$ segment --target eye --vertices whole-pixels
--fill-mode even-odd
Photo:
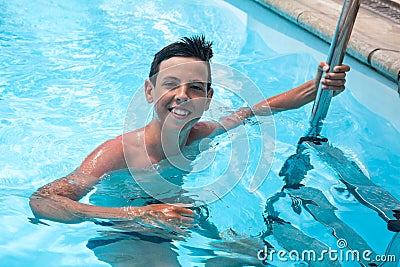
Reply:
[[[164,85],[163,86],[167,88],[168,89],[173,89],[179,86],[180,85],[174,82],[166,82],[162,84]]]
[[[193,84],[189,87],[192,89],[196,91],[204,91],[204,86]]]

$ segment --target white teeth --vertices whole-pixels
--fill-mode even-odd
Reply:
[[[188,111],[176,108],[175,108],[171,111],[175,114],[181,116],[186,116],[190,113]]]

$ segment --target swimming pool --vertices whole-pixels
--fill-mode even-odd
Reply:
[[[88,241],[109,238],[121,238],[112,227],[90,223],[67,225],[44,221],[49,225],[29,223],[32,216],[28,203],[29,196],[39,187],[74,170],[89,152],[106,139],[119,135],[124,131],[125,116],[133,97],[147,76],[150,62],[155,51],[182,36],[205,33],[208,39],[214,40],[215,63],[230,66],[249,78],[266,98],[314,77],[317,63],[324,60],[329,46],[251,1],[191,1],[189,7],[182,1],[139,2],[135,1],[71,1],[65,2],[0,1],[0,62],[1,66],[0,87],[0,139],[1,159],[0,182],[2,193],[0,256],[2,266],[108,266],[93,253],[96,242]],[[372,181],[400,199],[399,158],[400,119],[396,111],[400,101],[394,89],[395,85],[354,60],[346,57],[345,62],[352,66],[347,85],[349,89],[333,100],[323,132],[333,144],[339,147],[368,173]],[[224,236],[223,240],[195,232],[182,241],[174,241],[170,249],[178,254],[178,259],[183,266],[202,266],[204,261],[225,266],[236,262],[257,262],[257,251],[264,246],[256,236],[267,229],[262,216],[267,200],[281,190],[283,183],[278,174],[285,160],[294,153],[297,141],[307,129],[311,104],[300,109],[274,116],[275,130],[275,156],[267,176],[256,192],[250,193],[245,182],[239,184],[220,201],[209,204],[209,220]],[[336,215],[359,234],[377,254],[383,254],[394,234],[386,230],[386,225],[374,212],[362,206],[346,193],[334,173],[317,158],[312,157],[314,168],[307,177],[307,186],[320,189],[337,208]],[[291,200],[283,198],[276,206],[283,218],[317,239],[336,249],[336,241],[330,230],[317,222],[304,212],[299,215],[291,211]],[[218,149],[207,148],[196,161],[210,155],[216,155],[214,167],[184,178],[193,180],[223,169],[231,154],[229,138],[222,135],[214,144]],[[86,201],[100,202],[99,196],[107,195],[105,202],[119,204],[124,191],[120,182],[127,178],[126,172],[112,174]],[[229,107],[238,108],[242,103],[239,99],[220,86],[214,100]],[[257,141],[257,125],[248,124],[249,142]],[[249,163],[238,162],[235,166],[241,170],[255,167],[251,160]],[[293,261],[285,262],[273,261],[278,266],[293,266]],[[280,246],[272,235],[267,239],[278,250]],[[147,114],[143,107],[135,107],[139,117]],[[137,191],[127,181],[126,188]],[[128,240],[141,238],[130,234]],[[353,262],[348,262],[346,266],[358,266]],[[236,175],[234,170],[227,174]],[[153,255],[160,255],[160,250]]]

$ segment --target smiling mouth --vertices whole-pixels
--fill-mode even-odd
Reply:
[[[182,118],[186,118],[190,113],[190,111],[174,106],[176,107],[169,107],[168,109],[171,113],[175,115],[175,117]]]

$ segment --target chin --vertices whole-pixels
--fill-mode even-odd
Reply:
[[[179,120],[174,118],[170,118],[170,119],[167,118],[164,123],[164,126],[166,126],[169,128],[173,128],[181,130],[185,130],[194,126],[199,119],[200,118],[188,118],[183,120]]]

